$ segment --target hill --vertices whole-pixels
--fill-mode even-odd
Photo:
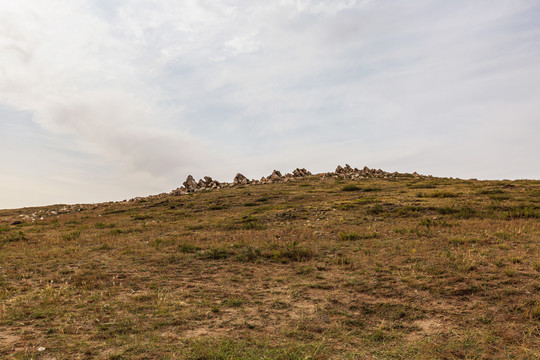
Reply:
[[[373,171],[359,175],[363,170],[339,167],[333,174],[291,174],[253,182],[246,179],[224,184],[210,180],[187,185],[168,194],[102,204],[64,205],[0,211],[0,357],[18,359],[429,359],[538,359],[540,346],[540,181],[483,181],[440,178]]]

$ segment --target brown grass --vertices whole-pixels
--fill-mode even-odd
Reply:
[[[540,346],[540,181],[470,181],[428,178],[373,179],[354,181],[315,177],[288,183],[222,189],[189,195],[152,197],[132,202],[73,206],[56,206],[0,211],[0,358],[25,359],[459,359],[538,359]],[[26,219],[21,225],[8,225],[16,219]]]

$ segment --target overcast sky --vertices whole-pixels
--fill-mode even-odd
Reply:
[[[21,0],[0,2],[0,208],[61,203],[97,202],[167,192],[179,186],[189,173],[198,178],[207,175],[229,182],[238,171],[257,179],[275,169],[288,172],[303,166],[314,172],[332,171],[339,164],[465,178],[495,179],[540,178],[540,2],[522,0],[417,0],[413,1],[377,0],[180,1],[176,0]]]

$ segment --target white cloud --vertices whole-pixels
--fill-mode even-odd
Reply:
[[[59,136],[69,138],[60,151],[88,154],[94,159],[87,171],[99,171],[103,184],[125,184],[124,177],[133,179],[132,189],[149,192],[149,183],[167,186],[193,170],[195,176],[210,175],[227,178],[247,168],[279,167],[280,163],[331,169],[346,157],[351,163],[377,165],[378,161],[398,168],[406,167],[448,176],[501,177],[539,177],[540,171],[534,155],[540,151],[535,135],[540,132],[537,119],[540,90],[539,6],[533,1],[424,1],[282,0],[273,2],[140,0],[134,1],[75,0],[71,1],[24,0],[0,3],[0,104],[27,112],[47,132],[49,141],[57,141]],[[520,157],[519,167],[498,167],[490,155],[491,150],[503,162]],[[41,147],[17,132],[24,150],[39,152]],[[483,149],[473,158],[483,166],[466,165],[474,148]],[[68,164],[62,170],[68,175]]]

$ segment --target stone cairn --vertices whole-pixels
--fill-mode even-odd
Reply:
[[[345,167],[338,165],[334,173],[329,173],[324,176],[336,176],[340,178],[349,179],[355,179],[378,178],[398,178],[398,172],[389,173],[384,171],[380,169],[371,169],[366,166],[362,169],[352,168],[350,165],[346,164]]]
[[[318,176],[322,178],[327,178],[332,177],[345,179],[358,180],[370,178],[394,179],[398,177],[398,172],[389,173],[380,169],[371,169],[366,166],[362,169],[354,168],[347,164],[343,167],[339,165],[334,172],[318,174],[314,175],[304,168],[296,168],[293,172],[282,175],[280,171],[275,170],[269,175],[258,180],[254,179],[250,180],[240,172],[235,176],[232,183],[220,182],[212,179],[211,177],[207,176],[197,182],[191,175],[188,176],[182,187],[177,188],[170,193],[172,195],[178,195],[208,190],[218,189],[226,187],[245,186],[276,183],[283,182],[295,181],[299,179],[314,176]],[[411,174],[415,178],[419,178],[423,176],[416,173]]]

